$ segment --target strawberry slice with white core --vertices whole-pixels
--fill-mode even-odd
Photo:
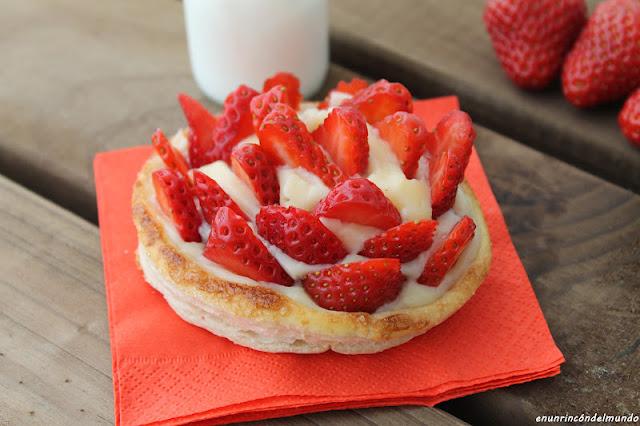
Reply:
[[[451,208],[455,201],[457,187],[464,178],[464,173],[471,155],[475,133],[471,119],[464,111],[452,111],[440,120],[434,132],[430,136],[426,146],[427,154],[429,161],[429,176],[431,191],[431,199],[434,219]]]
[[[437,225],[436,220],[422,220],[404,223],[388,230],[365,241],[364,245],[359,254],[371,258],[397,258],[403,263],[415,259],[418,255],[431,247],[433,240],[433,235]]]
[[[189,175],[189,167],[186,161],[180,152],[172,146],[170,142],[161,130],[157,129],[152,136],[152,144],[157,154],[160,156],[164,163],[169,169],[174,170],[181,174],[189,186],[191,182]]]
[[[207,163],[206,154],[213,146],[215,130],[217,119],[203,106],[196,100],[185,94],[182,93],[178,95],[178,99],[189,126],[189,159],[192,167],[197,168]]]
[[[339,264],[324,270],[308,274],[302,282],[305,290],[316,304],[328,310],[351,312],[365,312],[372,313],[381,306],[393,300],[398,296],[405,278],[401,272],[399,259],[375,259],[347,264]]]
[[[399,161],[406,177],[410,179],[414,178],[418,167],[418,161],[426,148],[426,144],[429,138],[429,134],[422,119],[415,114],[399,111],[386,117],[376,125],[381,137],[389,144]]]
[[[368,123],[373,124],[398,111],[413,112],[413,102],[410,92],[401,83],[391,83],[386,80],[382,79],[355,94],[353,98],[342,104],[352,105],[361,111],[365,117]]]
[[[331,111],[321,126],[316,129],[313,133],[314,140],[323,147],[340,168],[346,177],[365,172],[367,168],[369,155],[368,132],[365,119],[360,112],[351,107],[337,107]]]
[[[362,79],[356,77],[348,82],[343,80],[339,81],[335,88],[331,90],[322,102],[318,106],[319,109],[326,109],[330,105],[332,98],[336,93],[350,95],[349,97],[351,97],[360,91],[368,87],[368,82]]]
[[[256,96],[251,100],[250,107],[252,115],[252,120],[255,132],[257,132],[263,119],[273,109],[273,105],[280,103],[288,104],[289,102],[286,87],[282,85],[277,85],[262,94]]]
[[[222,188],[216,181],[200,171],[194,170],[193,174],[194,180],[194,191],[199,201],[200,207],[206,222],[211,224],[219,208],[224,207],[228,207],[242,217],[247,219],[246,215],[235,202]]]
[[[224,110],[217,123],[214,138],[214,146],[208,153],[208,157],[209,163],[214,161],[221,160],[228,162],[232,148],[245,138],[253,133],[253,126],[250,107],[250,102],[258,93],[253,89],[245,85],[241,85],[233,92],[228,95],[224,102]]]
[[[343,221],[385,229],[393,228],[401,223],[401,216],[397,209],[377,186],[367,179],[363,178],[351,178],[334,187],[325,198],[316,206],[315,215],[338,219]]]
[[[286,207],[275,205],[262,207],[256,218],[256,223],[259,234],[272,244],[279,248],[292,258],[308,264],[331,264],[337,262],[348,254],[339,238],[321,223],[318,217],[304,210],[293,207]]]
[[[233,148],[231,155],[231,166],[234,173],[244,181],[254,192],[261,205],[278,204],[280,196],[280,188],[275,168],[260,145],[252,144],[241,144]]]
[[[465,249],[474,236],[476,227],[474,222],[469,216],[464,216],[453,228],[449,233],[440,247],[430,256],[425,265],[423,272],[417,280],[418,283],[436,288],[441,282],[448,271],[454,266]]]
[[[294,110],[298,110],[302,97],[300,90],[300,80],[294,75],[287,72],[279,72],[265,81],[263,87],[263,92],[267,92],[272,88],[276,86],[281,85],[286,88],[287,96],[287,102]]]
[[[245,276],[255,280],[275,283],[289,286],[293,285],[293,280],[256,236],[246,220],[227,207],[220,207],[211,225],[211,232],[202,255],[214,262],[239,275]]]
[[[152,172],[152,180],[154,187],[157,201],[165,215],[170,218],[182,239],[187,242],[201,242],[201,237],[198,229],[202,220],[196,208],[193,196],[185,179],[180,173],[174,170],[166,169],[162,169]]]
[[[273,109],[264,119],[257,133],[261,146],[275,165],[286,164],[292,167],[301,167],[318,176],[327,186],[331,187],[345,179],[338,167],[326,157],[325,153],[314,140],[304,124],[298,117],[296,112],[289,106],[285,104],[275,104]]]

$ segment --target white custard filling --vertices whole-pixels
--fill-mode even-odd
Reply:
[[[405,308],[428,305],[445,293],[464,273],[476,257],[480,242],[477,234],[437,288],[418,284],[416,280],[420,275],[429,256],[440,247],[445,237],[465,213],[477,221],[465,192],[459,189],[454,207],[439,218],[432,246],[413,260],[402,264],[402,272],[407,278],[399,295],[395,300],[379,308],[377,312],[395,311]],[[391,149],[374,127],[368,125],[369,139],[369,165],[365,176],[380,188],[400,212],[403,222],[431,218],[430,188],[426,179],[425,164],[421,164],[417,179],[407,179]],[[205,223],[200,227],[203,243],[188,243],[183,241],[169,220],[159,213],[171,242],[187,257],[222,279],[244,284],[265,286],[309,307],[320,309],[306,293],[298,280],[310,273],[326,268],[332,265],[311,265],[295,260],[258,235],[269,251],[296,282],[291,288],[273,283],[259,282],[232,272],[204,257],[203,251],[210,227]],[[292,206],[311,211],[319,201],[327,195],[329,188],[316,176],[303,169],[279,166],[277,172],[280,188],[280,201],[282,205]],[[250,224],[255,232],[255,216],[261,208],[252,190],[236,176],[226,163],[218,161],[198,169],[216,181],[247,215],[251,220]],[[322,217],[320,221],[339,237],[350,254],[338,263],[349,263],[367,260],[358,254],[366,240],[380,233],[379,229]],[[312,131],[323,122],[329,112],[303,104],[299,117]],[[185,132],[179,132],[173,143],[178,142],[184,150]],[[253,134],[241,143],[258,143],[257,137]],[[154,198],[151,203],[160,211]]]
[[[217,182],[220,186],[248,217],[254,218],[260,209],[260,205],[252,189],[243,182],[231,169],[224,161],[219,160],[207,165],[203,166],[199,170]]]
[[[325,185],[319,177],[300,167],[296,168],[282,166],[277,168],[277,174],[280,187],[280,204],[284,206],[291,206],[303,209],[309,211],[313,209],[319,201],[323,199],[329,192],[329,188]]]

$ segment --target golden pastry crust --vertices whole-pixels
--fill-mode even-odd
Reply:
[[[177,313],[186,320],[242,345],[269,352],[319,353],[328,350],[349,354],[378,352],[405,342],[446,320],[471,298],[486,276],[491,262],[491,245],[486,223],[474,194],[466,182],[460,186],[470,200],[471,216],[475,221],[479,247],[475,258],[460,278],[439,298],[428,305],[370,314],[360,313],[336,312],[308,306],[265,286],[238,283],[225,280],[213,274],[180,250],[166,233],[159,209],[153,201],[154,191],[151,182],[151,173],[164,165],[155,153],[143,166],[134,185],[132,201],[133,217],[139,239],[138,260],[147,281],[162,293]]]

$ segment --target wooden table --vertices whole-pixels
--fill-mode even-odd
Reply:
[[[558,82],[547,90],[532,93],[518,89],[508,80],[497,61],[482,20],[482,13],[486,0],[395,0],[392,4],[385,0],[331,0],[332,56],[334,60],[352,69],[374,77],[393,77],[407,84],[416,96],[430,96],[454,93],[458,95],[464,108],[472,114],[475,120],[506,135],[637,192],[640,191],[640,151],[629,144],[618,129],[616,119],[621,103],[585,110],[576,109],[564,99]],[[597,1],[589,0],[591,11]]]
[[[0,173],[12,179],[0,177],[0,387],[0,424],[97,424],[113,422],[110,357],[91,165],[96,151],[145,143],[156,125],[171,131],[184,123],[174,96],[179,91],[198,94],[191,79],[185,48],[180,5],[173,2],[80,2],[69,0],[24,0],[0,17],[0,31],[12,37],[0,37],[0,45],[6,60],[0,68],[0,87]],[[560,376],[463,398],[442,405],[446,410],[467,421],[533,422],[535,415],[596,410],[619,413],[636,409],[640,390],[638,342],[632,328],[640,321],[640,197],[630,192],[479,125],[477,148],[553,334],[567,359]],[[402,407],[321,413],[275,421],[271,424],[461,424],[456,418],[438,409]],[[333,65],[327,86],[354,73]]]

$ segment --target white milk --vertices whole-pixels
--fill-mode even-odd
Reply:
[[[220,103],[227,95],[241,84],[246,84],[260,92],[264,79],[280,71],[293,72],[301,81],[301,91],[306,98],[320,88],[328,68],[329,47],[328,30],[328,9],[327,0],[184,0],[184,13],[192,70],[197,84],[207,96]]]

